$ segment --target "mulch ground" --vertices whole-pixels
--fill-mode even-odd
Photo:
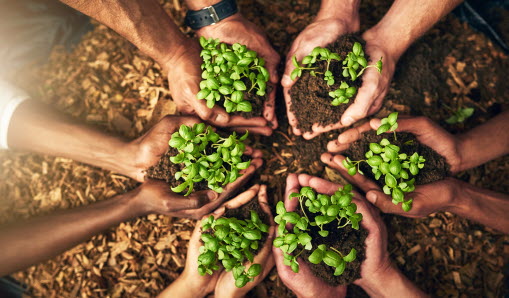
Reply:
[[[101,25],[96,25],[70,53],[55,48],[48,64],[35,71],[33,76],[40,78],[37,84],[29,83],[33,95],[62,111],[90,124],[133,138],[143,133],[163,115],[176,113],[165,79],[159,66],[118,35]],[[391,87],[379,116],[385,116],[391,111],[428,116],[451,132],[461,133],[484,122],[508,108],[509,100],[509,59],[487,39],[449,15],[411,47],[399,62]],[[56,258],[15,274],[16,278],[27,284],[32,295],[46,297],[76,296],[87,297],[151,297],[156,295],[183,271],[186,249],[194,221],[152,215],[121,224],[79,245]],[[433,296],[473,296],[500,297],[504,295],[509,251],[509,237],[449,213],[436,213],[427,218],[414,220],[390,215],[383,216],[389,231],[389,250],[394,261],[407,277]],[[0,152],[0,224],[106,199],[133,188],[135,183],[120,175],[61,158],[14,152]],[[284,183],[288,172],[303,172],[340,181],[338,174],[321,164],[318,158],[320,152],[310,152],[314,148],[325,148],[325,144],[335,133],[329,133],[310,142],[292,136],[286,122],[283,99],[278,91],[278,113],[280,127],[272,137],[255,137],[252,144],[265,152],[265,165],[256,179],[269,185],[269,196],[273,203],[282,200]],[[264,29],[277,51],[284,57],[295,37],[314,18],[320,1],[240,0],[239,4],[246,17]],[[506,156],[457,175],[458,178],[478,186],[505,193],[509,192],[509,157]],[[374,25],[386,12],[392,1],[362,1],[361,9],[362,31]],[[254,291],[257,296],[289,297],[293,295],[284,287],[275,270]],[[449,125],[444,122],[451,114],[450,108],[475,107],[475,114],[463,124]],[[181,26],[185,12],[181,1],[175,0],[164,5]]]

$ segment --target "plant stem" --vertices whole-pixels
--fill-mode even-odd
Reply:
[[[336,252],[342,257],[343,257],[343,254],[338,250],[331,246],[330,249]]]
[[[310,221],[305,211],[302,203],[303,199],[302,200],[303,196],[300,196],[299,199],[300,206],[302,211],[303,211],[304,216],[307,218],[309,224]]]

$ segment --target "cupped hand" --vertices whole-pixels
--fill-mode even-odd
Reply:
[[[360,225],[368,231],[368,235],[365,241],[366,249],[366,258],[361,266],[361,278],[355,281],[354,284],[363,285],[368,279],[371,283],[375,279],[382,279],[385,273],[393,269],[387,248],[387,230],[377,210],[371,206],[359,193],[354,192],[353,202],[357,205],[357,212],[361,213],[363,217]],[[311,176],[304,174],[298,175],[298,180],[301,186],[310,186],[320,193],[331,195],[342,186],[320,178]]]
[[[250,49],[256,51],[259,55],[265,59],[266,63],[265,65],[269,73],[269,83],[272,88],[264,105],[263,118],[244,119],[239,117],[233,121],[235,125],[248,127],[253,126],[265,126],[267,122],[272,123],[271,129],[276,129],[278,125],[277,119],[275,115],[275,99],[276,85],[279,81],[277,70],[280,61],[280,57],[272,47],[264,32],[254,24],[246,19],[239,13],[238,13],[212,26],[206,26],[196,31],[197,34],[206,38],[216,38],[223,42],[231,44],[238,43],[245,45]]]
[[[290,267],[285,265],[283,254],[280,248],[272,247],[274,258],[279,276],[285,285],[295,293],[299,297],[344,297],[346,294],[346,286],[333,287],[327,284],[319,278],[313,275],[309,267],[301,258],[298,259],[299,265],[299,273],[294,273]],[[305,181],[300,179],[302,175],[290,174],[287,178],[285,192],[285,206],[288,211],[292,211],[296,209],[299,201],[295,199],[291,200],[289,199],[290,193],[299,192],[302,186],[309,186],[309,179]]]
[[[329,153],[326,153],[321,156],[322,161],[332,168],[338,170],[345,178],[358,187],[365,193],[368,201],[385,213],[390,213],[412,218],[418,218],[425,217],[432,213],[440,211],[445,211],[455,207],[454,194],[458,188],[458,180],[452,178],[448,178],[428,184],[422,185],[417,185],[414,191],[405,195],[405,197],[413,199],[411,210],[407,212],[403,211],[401,205],[393,205],[391,197],[386,195],[375,182],[364,176],[358,173],[351,177],[342,163],[345,157],[341,155],[334,156]]]
[[[201,67],[202,61],[200,57],[200,53],[201,49],[199,44],[196,40],[186,39],[172,55],[170,59],[166,60],[163,65],[163,69],[168,73],[168,80],[170,91],[179,111],[184,114],[195,115],[207,122],[215,126],[224,127],[239,127],[248,128],[250,132],[267,135],[271,134],[272,130],[266,126],[266,120],[261,117],[249,119],[245,119],[239,116],[231,116],[221,107],[217,105],[211,109],[206,106],[206,101],[197,99],[196,95],[199,91],[199,84],[201,80]]]
[[[253,263],[262,265],[264,270],[257,276],[256,276],[252,282],[248,282],[244,287],[238,289],[235,285],[235,281],[232,272],[223,271],[218,280],[215,287],[215,295],[218,297],[243,297],[253,288],[261,282],[268,274],[274,266],[274,260],[272,254],[272,244],[275,232],[275,229],[267,197],[266,185],[261,185],[257,194],[259,203],[263,211],[268,215],[271,220],[269,232],[265,243],[254,258]],[[235,198],[224,204],[224,207],[220,208],[214,212],[215,216],[221,216],[228,209],[239,208],[255,197],[251,194]],[[245,268],[249,268],[250,264],[249,262]]]
[[[414,134],[419,142],[431,148],[444,157],[449,165],[451,173],[457,173],[461,168],[462,161],[459,152],[459,140],[453,135],[449,133],[428,118],[424,117],[411,117],[399,116],[397,132],[408,132]],[[373,130],[377,130],[381,123],[380,119],[372,119],[371,121],[357,127],[348,130],[339,135],[337,140],[332,141],[328,143],[327,148],[329,152],[335,153],[344,151],[348,149],[350,145],[361,138],[363,133]]]
[[[296,56],[297,60],[301,61],[305,56],[310,54],[315,47],[324,47],[338,39],[342,35],[359,30],[359,20],[349,20],[338,18],[331,18],[333,17],[323,18],[317,17],[316,20],[305,28],[294,41],[286,57],[285,71],[281,83],[284,88],[284,94],[288,119],[295,135],[302,135],[302,131],[297,128],[298,124],[298,120],[290,109],[292,103],[290,95],[290,89],[296,83],[289,77],[295,67],[291,61],[293,56]],[[331,127],[324,128],[314,124],[312,132],[303,133],[304,138],[309,139],[313,138],[320,133],[327,131],[323,129],[331,130],[341,127],[341,124],[334,125]]]

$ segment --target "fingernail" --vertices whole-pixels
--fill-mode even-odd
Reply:
[[[355,120],[351,117],[346,117],[342,123],[344,126],[349,126],[355,122]]]
[[[228,116],[226,116],[226,115],[222,113],[218,113],[216,119],[217,122],[222,123],[223,123],[223,124],[228,122]]]
[[[282,85],[286,85],[290,83],[292,81],[290,77],[291,76],[285,75],[283,75],[283,77],[281,81]]]
[[[212,191],[208,192],[208,197],[209,201],[213,201],[217,199],[219,197],[218,193],[214,192],[215,191]]]
[[[366,196],[367,200],[374,205],[376,204],[377,199],[377,195],[373,192],[368,192]]]

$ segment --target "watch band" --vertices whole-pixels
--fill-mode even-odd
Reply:
[[[220,21],[238,12],[238,9],[235,0],[222,0],[220,2],[197,11],[192,10],[188,10],[185,18],[185,22],[191,29],[196,30],[209,25],[215,24]]]

